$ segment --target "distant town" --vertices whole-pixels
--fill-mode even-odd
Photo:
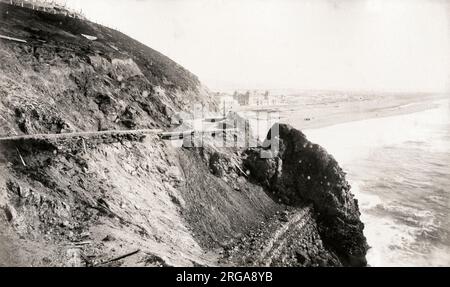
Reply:
[[[327,104],[332,105],[343,101],[354,102],[368,101],[374,98],[382,96],[385,97],[390,97],[394,96],[407,98],[415,95],[423,97],[437,95],[433,93],[416,93],[384,92],[358,91],[345,91],[323,90],[275,90],[271,91],[267,90],[258,90],[228,91],[215,92],[215,96],[220,100],[220,106],[222,110],[259,110],[285,107],[291,105],[302,105]]]
[[[244,92],[236,91],[234,93],[218,92],[217,91],[216,95],[220,100],[220,105],[223,110],[237,110],[241,108],[250,107],[255,107],[262,108],[267,107],[278,106],[287,104],[286,97],[285,95],[273,94],[267,90],[263,91],[259,90],[249,90]]]
[[[333,102],[337,100],[348,99],[359,100],[363,100],[371,97],[375,93],[359,92],[323,91],[311,91],[307,90],[303,91],[296,91],[284,92],[264,90],[258,90],[249,90],[229,92],[216,92],[215,94],[217,98],[219,98],[221,110],[241,110],[266,109],[294,104],[299,104],[299,102],[310,103],[318,101],[322,103]]]

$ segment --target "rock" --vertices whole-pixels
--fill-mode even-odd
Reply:
[[[146,253],[146,255],[144,259],[146,267],[147,266],[165,267],[169,267],[169,266],[163,258],[154,254],[150,253]]]
[[[86,231],[87,232],[82,232],[80,235],[81,238],[89,238],[90,237],[90,233]]]
[[[6,184],[7,189],[14,193],[18,195],[20,194],[20,192],[21,188],[19,184],[18,185],[15,181],[9,180],[8,180]]]
[[[9,222],[13,220],[13,215],[12,211],[8,205],[7,205],[3,207],[5,216],[7,221]]]
[[[245,167],[251,171],[251,176],[278,197],[280,201],[290,205],[302,205],[309,202],[313,203],[318,214],[319,231],[325,243],[333,248],[345,265],[356,266],[366,266],[366,261],[365,257],[368,247],[363,231],[364,226],[360,219],[359,207],[350,190],[350,186],[345,178],[345,174],[334,158],[318,145],[310,142],[303,133],[286,124],[277,124],[279,132],[279,148],[273,158],[260,158],[261,149],[251,149],[246,152],[248,156],[244,163]],[[319,182],[325,178],[329,184],[324,185]],[[271,139],[270,130],[267,138]]]
[[[103,238],[102,240],[103,242],[107,242],[114,241],[115,239],[113,236],[108,234],[108,235]]]
[[[156,167],[159,173],[164,174],[168,171],[167,170],[165,167],[158,165]]]
[[[175,113],[170,117],[171,123],[171,125],[179,126],[179,125],[183,124],[184,120],[188,117],[183,113]]]
[[[309,259],[306,253],[305,253],[301,251],[297,251],[296,250],[295,255],[297,262],[301,264],[302,265],[306,265],[307,261],[309,261]]]
[[[266,187],[270,187],[270,183],[272,179],[276,174],[278,169],[278,160],[274,158],[265,159],[261,159],[260,151],[255,149],[248,151],[248,156],[244,164],[247,169],[248,167],[248,175],[250,175],[261,183]]]
[[[289,220],[288,213],[287,211],[283,211],[280,215],[280,221],[284,222],[288,222]]]
[[[212,173],[213,174],[218,177],[222,177],[224,174],[224,159],[222,159],[219,153],[215,152],[210,156],[209,161],[209,167]]]

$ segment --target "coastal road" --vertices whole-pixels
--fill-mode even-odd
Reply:
[[[26,139],[56,139],[61,138],[84,137],[91,137],[101,135],[137,134],[159,134],[163,132],[161,129],[139,129],[135,130],[113,130],[101,131],[79,132],[66,133],[50,134],[39,134],[21,135],[4,137],[0,137],[0,141],[10,141]]]
[[[101,135],[108,135],[131,134],[155,134],[159,136],[163,139],[177,139],[193,135],[196,133],[208,134],[206,133],[215,134],[222,132],[236,131],[236,129],[221,129],[203,130],[199,131],[195,130],[180,131],[170,132],[165,132],[161,129],[138,129],[136,130],[113,130],[101,131],[79,132],[65,133],[43,134],[17,135],[16,136],[0,137],[0,141],[10,141],[28,139],[56,139],[61,138],[84,137],[91,137]]]

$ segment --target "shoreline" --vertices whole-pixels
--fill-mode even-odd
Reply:
[[[260,111],[269,111],[278,112],[280,116],[279,122],[289,124],[300,130],[313,130],[351,122],[410,114],[420,112],[438,107],[442,102],[450,100],[450,95],[439,95],[437,96],[430,96],[421,98],[416,96],[407,96],[399,99],[386,97],[381,99],[364,99],[360,101],[330,103],[299,103],[291,105],[288,107],[273,107],[261,109],[248,108],[238,112],[244,113],[246,118],[251,119],[250,113]]]
[[[341,118],[337,117],[337,121],[332,123],[328,120],[324,120],[307,126],[301,129],[304,130],[310,130],[323,128],[330,127],[337,125],[360,121],[367,120],[379,119],[404,115],[416,113],[432,109],[439,107],[439,105],[436,100],[436,102],[425,102],[421,103],[419,102],[402,105],[397,105],[399,106],[378,109],[374,109],[374,110],[368,113],[359,113],[350,117],[346,118]]]
[[[442,145],[438,138],[432,137],[429,128],[441,122],[448,123],[450,103],[450,98],[441,98],[406,104],[395,108],[378,110],[378,117],[369,117],[359,120],[337,123],[321,128],[312,128],[304,132],[307,137],[326,148],[339,162],[348,175],[347,179],[353,187],[353,193],[360,203],[361,219],[366,226],[365,233],[368,242],[371,247],[367,255],[368,264],[372,266],[397,266],[411,264],[415,266],[420,266],[429,262],[434,265],[442,264],[442,260],[431,252],[439,252],[448,246],[433,244],[431,239],[416,238],[414,234],[421,232],[421,220],[427,220],[427,217],[418,215],[416,225],[408,225],[403,222],[409,218],[408,214],[392,212],[392,206],[404,207],[409,213],[415,213],[414,205],[420,201],[420,195],[421,183],[432,180],[431,174],[421,178],[421,173],[415,174],[416,170],[415,156],[401,158],[399,153],[410,147],[406,143],[413,143],[430,142],[434,148]],[[419,256],[417,260],[405,256],[407,248],[418,243],[428,245],[432,259],[425,259]],[[423,208],[439,222],[445,222],[439,216],[444,213],[432,205]],[[426,146],[416,152],[421,155],[443,151]],[[445,182],[439,184],[434,178],[433,183],[428,190],[432,191],[434,186],[445,187]],[[439,158],[430,157],[431,163],[445,164]],[[389,191],[403,192],[403,197],[394,197]],[[390,246],[395,246],[398,251],[387,256]],[[445,226],[436,225],[436,230],[445,230]],[[428,166],[429,172],[435,170],[435,166]],[[383,241],[377,240],[384,231]],[[394,153],[389,153],[392,147],[396,148]],[[408,239],[399,243],[399,238]],[[406,207],[401,203],[408,203]],[[377,186],[381,182],[381,187]]]

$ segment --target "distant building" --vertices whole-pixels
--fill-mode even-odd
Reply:
[[[247,91],[246,93],[238,93],[236,90],[233,95],[234,100],[236,100],[241,106],[245,106],[249,105],[250,96],[250,92]]]
[[[220,104],[222,109],[225,107],[226,110],[235,110],[242,106],[258,106],[267,107],[281,105],[286,104],[286,97],[283,95],[271,95],[269,91],[265,91],[251,90],[253,91],[239,92],[235,91],[232,95],[225,93],[216,93],[216,97],[220,99]]]
[[[240,105],[238,101],[232,96],[228,94],[224,93],[216,93],[216,95],[219,99],[220,105],[220,111],[226,114],[231,111],[235,111],[238,110]]]
[[[281,95],[273,95],[268,91],[263,91],[253,90],[255,91],[250,91],[246,92],[244,97],[246,101],[245,105],[258,106],[271,106],[280,105],[285,103],[285,97]]]

